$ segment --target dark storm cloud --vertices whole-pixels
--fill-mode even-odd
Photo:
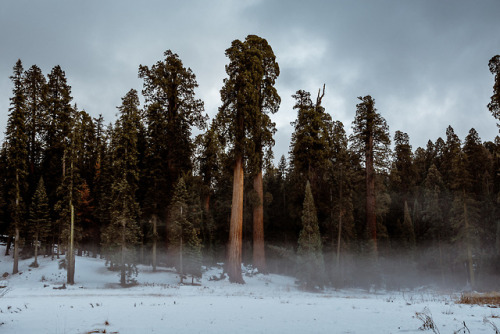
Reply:
[[[185,65],[193,69],[199,84],[198,94],[205,102],[207,112],[213,117],[219,105],[219,90],[225,77],[224,66],[227,62],[223,52],[235,38],[244,39],[247,34],[256,34],[266,38],[275,51],[281,70],[277,85],[282,99],[281,110],[273,117],[278,127],[276,157],[287,152],[292,129],[289,123],[296,117],[291,96],[298,89],[309,90],[314,97],[321,85],[326,84],[325,106],[335,119],[341,119],[349,132],[355,111],[356,97],[369,94],[376,98],[376,106],[388,122],[392,133],[396,130],[408,132],[414,148],[445,134],[445,129],[450,123],[462,139],[472,126],[477,129],[483,140],[492,140],[497,133],[495,122],[486,108],[492,89],[493,79],[487,68],[488,59],[500,52],[500,24],[497,17],[500,10],[500,1],[485,1],[228,1],[18,1],[3,1],[0,16],[0,124],[5,127],[11,87],[8,77],[17,58],[22,58],[25,68],[37,63],[46,74],[56,64],[63,66],[73,90],[74,102],[94,116],[102,113],[107,121],[112,121],[122,97],[130,88],[141,89],[141,82],[137,77],[138,64],[151,65],[161,59],[164,51],[170,49],[179,54]]]

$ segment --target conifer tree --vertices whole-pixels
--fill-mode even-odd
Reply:
[[[33,194],[36,190],[41,173],[41,167],[44,148],[45,144],[43,139],[46,137],[47,121],[46,103],[47,93],[47,82],[41,70],[38,66],[34,65],[24,73],[24,83],[26,98],[26,107],[27,111],[26,118],[26,130],[28,138],[28,160],[29,166],[28,171],[29,193]]]
[[[375,255],[377,254],[377,230],[375,180],[376,170],[384,167],[388,158],[390,141],[388,126],[384,118],[378,113],[374,106],[376,101],[370,96],[358,97],[361,102],[357,106],[356,115],[353,124],[353,133],[350,138],[353,151],[357,153],[364,163],[365,167],[366,195],[366,216],[367,228],[372,244],[372,248]]]
[[[472,182],[469,174],[466,168],[467,156],[460,150],[454,160],[453,169],[453,181],[452,188],[454,192],[454,197],[450,213],[451,217],[452,226],[454,230],[454,236],[453,241],[462,246],[466,251],[462,258],[466,260],[469,274],[469,283],[473,289],[475,286],[475,278],[473,258],[473,254],[479,240],[478,229],[479,211],[477,202],[471,195],[470,191]]]
[[[137,222],[140,210],[136,197],[139,173],[137,163],[138,156],[137,145],[138,131],[140,120],[139,109],[139,99],[136,91],[132,89],[122,99],[122,105],[118,108],[120,112],[119,118],[116,122],[112,137],[112,153],[113,169],[111,191],[111,222],[102,235],[104,242],[111,252],[115,251],[112,262],[119,263],[120,275],[120,284],[124,286],[134,282],[130,275],[136,273],[134,252],[129,249],[139,241],[140,231]]]
[[[198,232],[193,223],[192,207],[189,206],[188,202],[190,197],[183,178],[181,177],[176,186],[170,210],[172,224],[170,228],[170,244],[178,249],[177,271],[180,276],[180,282],[183,283],[184,276],[189,275],[193,277],[201,277],[201,241],[198,236]]]
[[[192,169],[192,163],[191,158],[194,147],[191,136],[191,128],[195,126],[200,129],[205,129],[207,117],[204,113],[204,104],[200,99],[196,99],[195,90],[198,86],[195,75],[191,69],[185,67],[178,55],[169,50],[164,53],[165,59],[150,67],[142,65],[139,66],[139,77],[144,80],[142,93],[145,98],[145,114],[148,143],[145,160],[146,169],[144,178],[147,191],[143,206],[145,215],[155,222],[159,220],[165,222],[166,232],[168,228],[168,214],[167,210],[175,183],[182,173]]]
[[[342,122],[336,120],[331,128],[329,148],[330,146],[331,165],[329,173],[331,182],[330,188],[331,208],[332,236],[332,245],[336,246],[335,266],[337,273],[337,277],[341,278],[341,272],[340,261],[343,248],[348,245],[349,241],[354,238],[354,224],[352,196],[353,188],[352,184],[354,175],[353,171],[350,167],[351,161],[351,156],[348,150],[348,140]]]
[[[305,288],[311,290],[317,287],[322,288],[324,283],[324,263],[323,259],[321,237],[317,218],[317,214],[313,196],[311,190],[310,182],[307,182],[306,186],[302,217],[302,229],[299,236],[297,253],[298,257],[298,275]]]
[[[268,143],[272,143],[272,130],[274,126],[267,117],[267,113],[276,111],[279,104],[279,98],[274,88],[274,81],[279,73],[279,69],[274,59],[272,51],[265,40],[253,35],[248,35],[244,42],[237,40],[233,41],[231,47],[226,50],[226,54],[230,62],[226,67],[228,77],[224,81],[224,85],[221,91],[222,104],[217,115],[218,132],[223,145],[228,145],[228,153],[233,164],[233,192],[231,212],[228,257],[226,267],[231,282],[244,283],[241,273],[241,261],[244,181],[244,162],[247,158],[248,165],[252,168],[262,162],[262,150]]]
[[[21,230],[25,224],[25,218],[26,212],[25,203],[25,199],[27,188],[27,167],[28,149],[27,145],[28,139],[26,131],[26,98],[23,83],[23,68],[21,60],[18,60],[13,69],[13,74],[10,78],[14,84],[13,95],[10,99],[9,115],[6,134],[7,150],[7,165],[9,178],[8,180],[9,210],[14,232],[14,251],[13,274],[18,273],[18,263],[20,243],[20,236]]]
[[[33,196],[29,212],[29,231],[33,234],[34,246],[35,246],[34,261],[31,266],[38,267],[37,257],[38,255],[39,244],[45,240],[50,230],[50,216],[48,200],[43,180],[43,178],[40,178],[36,191]]]
[[[273,50],[266,40],[255,35],[251,35],[246,38],[245,42],[248,47],[247,52],[259,58],[260,62],[255,70],[253,74],[258,95],[258,108],[256,118],[250,122],[255,122],[250,128],[251,136],[255,146],[249,160],[250,169],[253,176],[253,190],[257,196],[256,200],[253,204],[253,266],[263,273],[267,271],[265,254],[264,237],[264,199],[263,180],[262,173],[265,155],[272,156],[271,148],[274,144],[273,134],[276,132],[275,123],[271,121],[269,114],[277,113],[281,100],[274,85],[277,78],[280,72]]]
[[[292,97],[295,98],[296,102],[294,107],[297,111],[297,120],[291,124],[294,126],[290,148],[290,154],[291,164],[295,173],[304,175],[312,184],[317,184],[322,177],[323,168],[327,165],[329,150],[329,130],[332,120],[321,105],[322,98],[324,97],[324,87],[322,93],[318,91],[318,96],[315,104],[312,103],[310,93],[302,90],[297,91]]]
[[[495,119],[500,120],[500,55],[496,55],[490,59],[489,64],[488,63],[490,72],[494,75],[494,80],[493,93],[490,103],[488,104],[488,108],[492,114]],[[500,127],[500,123],[497,123],[497,126]]]

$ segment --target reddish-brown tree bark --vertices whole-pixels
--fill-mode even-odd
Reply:
[[[230,225],[229,246],[227,257],[227,264],[226,268],[230,282],[243,284],[244,282],[242,277],[241,266],[242,244],[243,203],[244,183],[243,158],[242,155],[238,155],[235,160],[234,172],[233,189],[231,213]]]

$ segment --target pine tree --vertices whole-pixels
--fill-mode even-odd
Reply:
[[[470,284],[473,289],[475,286],[475,278],[473,258],[473,254],[477,246],[479,240],[478,229],[479,211],[477,201],[471,195],[470,191],[472,182],[469,174],[466,168],[466,161],[467,157],[461,150],[454,160],[452,175],[453,175],[453,182],[452,186],[454,191],[454,197],[450,213],[454,235],[453,241],[462,246],[466,251],[462,258],[466,260],[469,274]]]
[[[193,168],[191,159],[194,147],[191,135],[191,128],[195,126],[200,129],[205,129],[207,117],[204,113],[204,104],[200,99],[196,99],[195,90],[198,86],[195,75],[191,69],[184,66],[179,56],[168,49],[164,54],[165,58],[150,67],[142,65],[139,66],[139,77],[144,80],[142,93],[145,98],[145,114],[148,144],[146,149],[145,164],[146,169],[144,178],[146,191],[143,207],[146,220],[159,221],[165,222],[166,232],[168,228],[168,214],[165,210],[169,205],[175,183],[182,174]]]
[[[170,244],[177,247],[179,254],[178,253],[177,271],[180,276],[180,282],[183,283],[183,279],[185,275],[192,275],[192,277],[201,277],[201,241],[198,236],[198,232],[193,223],[194,217],[192,211],[193,207],[188,205],[189,197],[184,180],[181,176],[176,186],[170,210],[171,217],[170,218],[172,223],[170,229]],[[199,216],[199,214],[194,216]]]
[[[25,208],[25,199],[27,188],[27,167],[28,149],[27,145],[28,139],[26,131],[26,98],[23,85],[23,68],[21,60],[18,60],[13,69],[13,74],[10,78],[14,84],[13,92],[13,96],[10,101],[9,115],[6,134],[7,150],[7,165],[9,178],[8,193],[10,201],[9,206],[10,216],[15,234],[14,238],[14,253],[13,274],[18,273],[18,263],[20,243],[20,234],[25,222],[26,209]]]
[[[140,209],[136,197],[139,173],[137,165],[138,154],[137,147],[138,129],[140,121],[139,108],[139,99],[136,91],[132,89],[122,99],[122,104],[119,108],[120,116],[116,122],[112,137],[112,154],[113,168],[111,192],[111,219],[110,224],[103,232],[104,243],[111,252],[115,251],[111,261],[119,264],[120,274],[120,285],[125,286],[134,282],[132,275],[136,273],[134,253],[130,248],[139,242],[140,232],[137,220],[140,214]]]
[[[38,267],[38,263],[37,259],[39,246],[40,243],[44,242],[50,230],[50,216],[48,200],[43,180],[43,178],[40,178],[37,189],[33,196],[29,212],[29,219],[30,231],[33,235],[34,244],[35,248],[34,261],[31,266]]]
[[[297,253],[298,257],[298,275],[302,284],[307,289],[312,290],[317,287],[322,288],[324,283],[324,263],[323,259],[321,237],[319,229],[316,210],[310,184],[308,181],[306,186],[302,217],[302,229],[299,236]]]
[[[358,97],[361,102],[357,106],[356,115],[353,124],[353,133],[350,138],[353,151],[357,153],[365,164],[366,198],[366,216],[367,228],[372,244],[374,254],[377,255],[377,230],[375,180],[376,170],[384,167],[386,163],[389,152],[389,148],[390,142],[388,126],[384,118],[378,113],[374,106],[376,101],[370,96]]]
[[[329,148],[331,153],[331,161],[329,173],[330,184],[331,214],[330,218],[332,227],[332,248],[336,247],[335,256],[335,276],[341,280],[343,271],[340,264],[341,255],[354,237],[354,218],[353,213],[354,209],[352,199],[354,173],[350,167],[351,161],[351,155],[348,150],[348,140],[342,122],[336,120],[331,128]]]
[[[29,193],[34,195],[41,173],[41,167],[44,148],[45,144],[43,139],[46,137],[47,121],[46,103],[47,95],[47,82],[41,70],[38,66],[34,65],[24,73],[24,83],[26,98],[26,130],[28,138],[28,161],[29,165],[28,172]]]

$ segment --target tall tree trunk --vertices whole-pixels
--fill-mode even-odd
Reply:
[[[12,244],[12,240],[13,238],[11,234],[9,234],[7,241],[7,243],[5,253],[5,254],[3,255],[8,256],[10,255],[10,251],[9,253]]]
[[[339,223],[337,239],[337,246],[336,263],[336,267],[338,272],[340,273],[340,258],[341,246],[342,224],[343,202],[343,190],[342,185],[343,187],[342,172],[342,166],[340,169],[339,194]]]
[[[152,264],[153,272],[156,272],[157,260],[157,217],[154,213],[152,217],[153,231],[153,236],[152,255]]]
[[[468,266],[471,288],[475,288],[474,266],[473,268],[472,250],[471,243],[469,232],[469,225],[467,207],[465,195],[465,190],[464,192],[464,215],[465,227],[466,237],[465,235],[466,240],[467,254]]]
[[[121,274],[120,278],[120,282],[122,286],[125,286],[126,284],[125,262],[125,219],[122,219],[121,228],[122,226],[121,237],[121,248],[120,269],[120,274]]]
[[[69,248],[68,252],[66,256],[67,262],[67,283],[70,284],[74,284],[75,263],[74,250],[74,209],[73,205],[70,200],[70,213],[71,217],[70,228],[70,233]]]
[[[496,224],[496,255],[499,256],[500,256],[500,220],[498,220]]]
[[[180,282],[182,285],[184,276],[183,263],[183,242],[182,231],[181,234],[180,240],[179,255],[179,266]],[[182,210],[182,207],[181,208]]]
[[[253,188],[257,195],[258,199],[258,203],[254,203],[253,212],[253,266],[261,272],[267,272],[266,263],[265,252],[264,233],[263,210],[263,188],[262,169],[255,176],[253,182]]]
[[[19,249],[19,245],[20,231],[18,226],[16,226],[15,229],[14,249],[14,257],[13,270],[13,274],[17,274],[18,273],[18,269]]]
[[[233,188],[231,213],[230,224],[229,247],[228,253],[227,270],[230,282],[244,284],[244,281],[242,277],[241,267],[242,247],[242,234],[243,212],[244,175],[243,166],[243,156],[239,154],[236,158],[234,169]]]
[[[207,213],[209,212],[210,208],[210,193],[209,193],[205,196],[204,201],[204,208]]]
[[[368,232],[372,242],[373,251],[373,255],[377,256],[378,249],[377,244],[377,234],[376,211],[375,182],[375,177],[373,155],[373,135],[371,135],[369,139],[365,153],[366,185],[366,215]]]
[[[35,246],[34,257],[34,261],[33,265],[34,267],[38,267],[37,257],[38,255],[38,247],[39,249],[38,242],[38,233],[35,233],[35,238],[34,242]]]

